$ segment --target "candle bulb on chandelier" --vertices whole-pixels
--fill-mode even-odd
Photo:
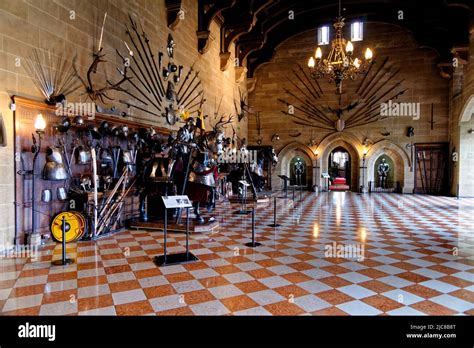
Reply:
[[[310,57],[308,63],[308,67],[310,68],[314,68],[315,66],[315,61],[313,57]]]
[[[354,65],[358,70],[360,66],[360,62],[358,58],[355,58],[353,62]]]
[[[322,51],[320,47],[317,47],[315,55],[316,59],[321,59],[322,57]]]
[[[353,44],[352,45],[351,41],[348,41],[346,45],[346,51],[348,54],[352,54],[354,49]]]
[[[367,48],[365,54],[365,59],[367,60],[371,60],[373,56],[373,54],[371,50],[369,49],[371,48]]]

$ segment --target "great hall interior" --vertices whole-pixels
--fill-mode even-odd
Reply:
[[[474,312],[474,4],[468,0],[419,1],[373,0],[0,0],[0,178],[0,312],[2,316],[84,315],[107,316],[139,315],[200,316],[240,315],[389,316],[472,316]]]

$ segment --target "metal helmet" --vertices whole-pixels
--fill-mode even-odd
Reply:
[[[102,137],[102,135],[99,130],[98,127],[93,124],[89,124],[88,127],[89,132],[93,139],[100,140]]]
[[[108,134],[110,129],[109,123],[106,121],[102,121],[99,128],[99,131],[103,136]]]
[[[128,126],[124,125],[122,125],[120,129],[120,134],[121,132],[120,136],[123,138],[127,138],[129,133],[129,129]]]
[[[186,121],[186,125],[189,127],[195,127],[196,123],[194,118],[193,117],[189,117]]]
[[[83,126],[84,124],[84,118],[80,115],[78,115],[74,117],[73,122],[76,126]]]
[[[60,121],[56,128],[59,132],[63,133],[67,132],[70,128],[71,126],[71,122],[69,118],[67,117],[63,117]]]
[[[114,126],[111,130],[111,135],[115,137],[118,137],[119,136],[121,132],[121,128],[116,126],[115,128]]]

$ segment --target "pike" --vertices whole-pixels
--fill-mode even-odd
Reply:
[[[185,77],[185,78],[182,82],[178,90],[177,95],[179,96],[183,87],[188,80],[190,76],[194,70],[194,64],[196,63],[193,63]]]
[[[193,102],[204,93],[203,92],[202,90],[200,91],[191,99],[183,106],[185,110],[186,109],[187,109],[189,105]],[[198,102],[201,103],[201,102],[202,101]]]
[[[132,66],[129,67],[133,74],[137,77],[139,81],[148,93],[150,94],[152,93],[151,91],[144,83],[140,78],[133,68]],[[125,41],[123,41],[126,48],[127,48],[129,56],[133,58],[134,54]],[[126,62],[126,61],[125,57],[119,53],[121,52],[117,50],[119,49],[116,49],[117,54],[122,58],[124,66]]]
[[[329,125],[333,125],[330,123],[322,122],[321,120],[315,117],[312,113],[305,109],[300,108],[302,107],[295,106],[293,105],[293,107],[298,110],[299,110],[304,113],[312,119],[318,122],[320,122]],[[281,99],[278,99],[278,101],[279,101],[287,105],[288,106],[293,104],[291,104]]]
[[[143,28],[142,24],[140,23],[143,38],[144,38],[148,51],[149,54],[153,63],[151,67],[151,69],[155,78],[158,82],[159,87],[161,96],[164,97],[165,93],[165,90],[160,71],[156,65],[156,62],[154,58],[155,57],[151,49],[149,42],[150,41],[148,37]]]
[[[183,95],[183,98],[180,99],[178,103],[180,104],[178,105],[184,105],[191,96],[201,84],[201,80],[198,80],[197,84],[193,87],[191,89],[188,93],[187,95]],[[190,85],[191,87],[191,84]]]
[[[283,114],[296,119],[302,121],[307,121],[307,119],[305,119],[296,115],[292,114],[289,114],[289,113],[285,111],[281,111],[282,114],[283,112]],[[320,128],[324,128],[319,126],[314,125],[310,125],[312,126]],[[293,122],[296,122],[294,119]],[[326,128],[324,129],[328,129],[330,128]]]
[[[127,167],[125,167],[124,171],[118,180],[116,184],[112,190],[109,194],[104,204],[102,209],[99,211],[99,215],[101,215],[101,217],[106,209],[107,209],[111,202],[113,197],[116,193],[118,189],[122,183],[126,175],[127,169]]]
[[[123,182],[122,191],[114,202],[107,214],[104,216],[100,223],[98,234],[102,233],[104,229],[110,228],[109,227],[111,222],[112,217],[114,216],[117,209],[121,208],[124,200],[125,198],[133,187],[135,183],[136,179],[134,179],[134,180],[127,190],[125,190],[126,184],[126,180]]]
[[[298,67],[302,73],[305,77],[311,87],[317,95],[319,99],[321,95],[318,92],[311,81],[307,75],[305,71],[301,66],[300,64],[297,64]]]
[[[396,76],[397,76],[401,69],[399,69],[397,70],[389,76],[389,77],[384,83],[384,85],[386,85]],[[370,102],[372,98],[376,97],[377,93],[377,91],[375,91],[366,99]]]
[[[136,35],[138,39],[140,46],[142,50],[140,51],[137,47],[134,42],[132,42],[137,50],[144,67],[155,89],[160,95],[160,97],[164,97],[164,89],[162,90],[160,89],[159,80],[155,74],[152,63],[150,61],[150,57],[146,53],[145,46],[142,39],[142,35],[147,39],[146,35],[144,32],[142,26],[142,34],[139,33],[138,29],[137,24],[132,18],[129,13],[129,17],[131,24],[132,28]],[[141,53],[146,57],[146,63],[143,59]],[[154,55],[151,53],[152,57]],[[150,73],[150,69],[151,71],[153,73]]]
[[[121,100],[120,99],[120,103],[121,103],[128,106],[126,107],[132,107],[147,113],[153,115],[153,116],[157,116],[159,117],[161,115],[152,112],[146,109],[136,105],[134,105],[128,102]],[[139,120],[140,118],[133,116],[135,119]],[[150,121],[146,119],[140,119],[142,120],[143,120]]]
[[[293,73],[297,78],[309,92],[316,100],[317,98],[318,100],[319,96],[316,96],[310,88],[308,88],[308,87],[301,77],[298,75],[297,71],[293,70],[292,71]]]
[[[297,124],[311,127],[316,128],[323,129],[331,131],[334,131],[334,129],[330,128],[317,126],[315,125],[302,122],[293,120],[293,122]]]
[[[148,70],[146,65],[145,60],[142,55],[142,54],[134,40],[130,31],[126,25],[126,33],[130,39],[132,44],[137,52],[141,62],[144,67],[146,71],[148,76],[152,81],[151,83],[149,82],[138,61],[135,57],[135,55],[132,56],[132,58],[136,64],[142,76],[142,77],[146,82],[151,92],[157,100],[162,101],[162,98],[155,92],[157,92],[156,87],[153,83],[152,77],[151,76]],[[133,22],[131,18],[130,18],[132,22],[133,25]]]
[[[366,117],[359,120],[355,122],[352,122],[346,125],[346,128],[350,128],[359,126],[371,123],[378,121],[379,120],[376,120],[372,121],[372,119],[379,115],[378,107],[374,107],[376,108],[372,108],[369,112],[370,114]],[[401,95],[405,93],[408,89],[406,89],[399,92],[395,95],[388,99],[394,99]],[[388,117],[386,115],[385,117],[381,117],[380,120],[385,119]],[[377,112],[372,112],[375,111]]]
[[[351,117],[348,121],[348,125],[359,120],[362,116],[364,112],[365,112],[378,102],[395,89],[401,85],[401,83],[405,80],[402,80],[390,88],[381,96],[377,99],[371,102],[366,106],[362,108],[357,112],[353,115]]]
[[[138,87],[130,78],[129,82],[142,96],[152,104],[155,108],[160,109],[161,103],[158,101],[155,102],[159,102],[157,104],[147,95],[140,89]],[[144,101],[140,98],[134,95],[130,92],[126,90],[122,91],[134,98],[146,105],[148,105],[148,103]],[[125,63],[125,60],[118,50],[116,50],[117,53],[123,60]],[[151,93],[143,83],[140,79],[138,79],[149,93]],[[120,69],[116,68],[122,76],[124,74],[123,73]],[[130,67],[131,71],[136,75],[136,74],[132,67]]]
[[[307,121],[307,119],[305,119],[294,114],[291,114],[285,111],[280,111],[284,114],[295,118],[303,121]],[[316,122],[317,122],[321,123],[326,124],[320,121],[320,120],[313,117],[309,117],[312,119]],[[321,127],[323,126],[318,126],[316,127],[327,129],[331,129],[333,128]],[[306,114],[309,115],[303,110],[299,110]]]
[[[189,89],[196,79],[197,78],[198,78],[200,72],[198,71],[199,72],[195,72],[193,77],[191,81],[187,86],[182,95],[181,97],[179,92],[177,95],[178,103],[181,103],[181,100],[183,100],[185,95],[186,95]],[[184,80],[183,84],[183,86],[185,82]]]
[[[374,97],[373,96],[377,94],[378,90],[377,88],[376,88],[379,83],[379,82],[383,81],[383,78],[387,75],[385,74],[390,74],[389,78],[385,82],[386,85],[391,78],[391,77],[396,76],[396,73],[391,73],[391,68],[388,68],[386,73],[381,75],[375,79],[375,81],[372,86],[368,89],[363,97],[363,98],[367,98],[367,100],[369,100]],[[375,87],[375,90],[372,94],[372,91]],[[370,98],[369,96],[370,94]]]
[[[297,88],[298,91],[302,93],[303,96],[308,99],[311,99],[311,96],[307,95],[306,92],[301,89],[288,75],[287,78],[293,86]]]
[[[375,79],[379,74],[385,66],[389,59],[389,57],[387,56],[376,72],[371,78],[371,79],[364,88],[361,94],[362,97],[365,98],[366,93],[368,89],[372,84]]]
[[[322,119],[327,121],[329,123],[327,124],[332,124],[332,121],[330,120],[318,109],[308,101],[304,101],[298,97],[290,91],[286,89],[284,89],[285,92],[299,101],[305,105],[306,105],[318,116]],[[327,122],[322,122],[325,123]]]
[[[201,100],[198,102],[190,106],[189,107],[190,110],[199,105],[199,106],[203,106],[202,105],[204,101],[205,103],[206,99],[202,99],[204,100]],[[198,110],[200,109],[199,107]]]
[[[312,109],[314,109],[314,113],[316,114],[323,119],[324,119],[329,123],[331,124],[332,122],[325,114],[314,105],[311,103],[306,101],[302,101],[301,99],[297,97],[291,92],[285,89],[289,95],[293,96],[295,98],[304,104],[308,104],[311,105]],[[305,98],[310,99],[311,99],[311,96],[309,96],[293,81],[289,78],[287,79],[302,93]]]
[[[160,93],[160,98],[164,96],[159,89],[156,84],[157,79],[154,75],[153,66],[150,61],[149,57],[146,53],[145,47],[140,34],[137,27],[136,23],[132,18],[130,14],[129,13],[129,18],[132,24],[132,29],[135,33],[138,39],[142,51],[141,51],[140,51],[132,40],[132,43],[138,52],[139,56],[141,60],[156,92]],[[142,52],[145,55],[146,59],[146,63],[145,61],[142,57]],[[152,69],[153,74],[151,74],[148,68],[149,67],[151,71]],[[131,38],[131,35],[128,36]]]
[[[357,95],[358,94],[362,86],[366,80],[373,66],[375,61],[371,61],[371,62],[368,69],[366,74],[364,76],[356,91]]]

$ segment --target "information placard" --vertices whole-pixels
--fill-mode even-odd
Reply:
[[[163,201],[166,209],[179,208],[188,208],[192,207],[192,203],[188,197],[187,195],[177,195],[173,196],[162,196]]]

